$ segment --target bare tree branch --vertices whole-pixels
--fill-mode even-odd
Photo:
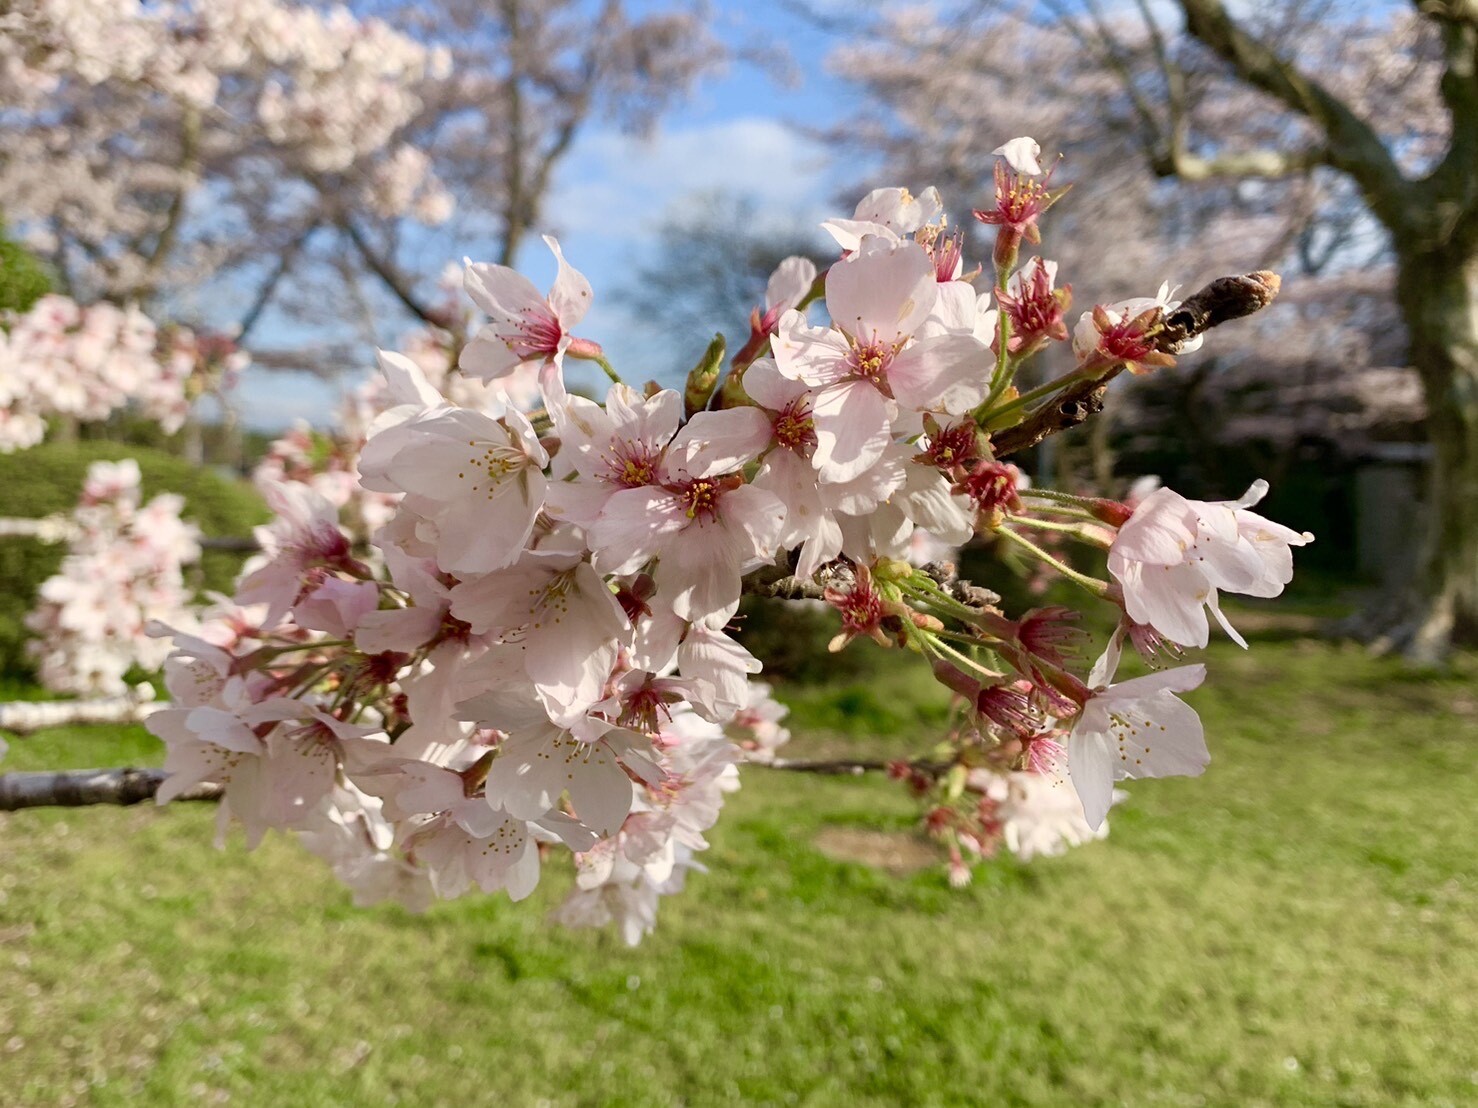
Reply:
[[[116,768],[52,772],[17,772],[0,774],[0,811],[14,811],[36,807],[78,807],[98,805],[130,806],[153,799],[167,775],[163,769]],[[183,792],[175,800],[216,801],[222,794],[221,786],[202,783]]]
[[[0,775],[0,813],[42,807],[82,807],[104,805],[130,806],[152,800],[168,775],[161,769],[114,768],[48,772],[14,772]],[[861,776],[869,772],[887,772],[900,760],[856,759],[778,759],[746,763],[757,767],[830,776]],[[202,783],[176,796],[177,801],[219,801],[224,793],[221,785]],[[909,771],[937,777],[950,769],[950,763],[927,760],[902,761]]]
[[[147,255],[144,270],[139,283],[129,292],[129,298],[147,302],[155,295],[159,275],[178,239],[181,223],[186,212],[188,199],[198,183],[200,163],[201,115],[197,108],[187,105],[183,110],[181,125],[181,150],[177,181],[166,214],[164,223]]]
[[[1450,146],[1444,158],[1427,180],[1444,203],[1445,211],[1437,214],[1452,224],[1436,230],[1443,239],[1450,235],[1469,242],[1478,240],[1478,0],[1418,0],[1417,9],[1438,25],[1443,43],[1444,71],[1438,89],[1452,120]]]
[[[752,761],[744,764],[773,769],[833,776],[861,776],[869,772],[889,772],[894,766],[903,765],[911,772],[924,774],[935,779],[949,770],[954,763],[921,759],[913,760],[843,759],[774,759],[766,761]]]
[[[1034,446],[1053,435],[1077,426],[1102,411],[1107,384],[1126,368],[1121,364],[1099,377],[1075,382],[1019,424],[992,435],[991,446],[996,458],[1003,458]]]
[[[279,253],[277,261],[267,277],[259,287],[251,305],[239,323],[234,337],[237,342],[243,342],[256,325],[275,293],[282,279],[286,276],[297,257],[320,225],[315,219],[304,229],[302,233]]]
[[[772,769],[828,775],[845,776],[861,776],[868,772],[887,772],[890,762],[882,760],[849,760],[845,759],[829,760],[775,759],[768,761],[757,761],[751,764]]]
[[[1161,177],[1174,176],[1190,183],[1220,178],[1279,178],[1301,173],[1329,162],[1328,152],[1322,148],[1286,152],[1269,149],[1238,152],[1226,152],[1207,158],[1187,152],[1177,143],[1169,149],[1168,160],[1152,164],[1151,168]]]
[[[81,532],[77,524],[66,517],[52,516],[39,519],[13,518],[0,518],[0,537],[28,537],[44,543],[57,543],[73,541]],[[240,553],[256,553],[262,548],[255,538],[247,536],[232,536],[214,537],[206,536],[198,539],[198,544],[205,550],[219,550]]]
[[[781,576],[773,576],[778,567],[766,567],[744,579],[743,588],[745,594],[783,600],[823,600],[825,590],[823,585],[790,574],[788,570],[779,570]]]
[[[442,313],[431,308],[418,298],[405,278],[390,261],[380,255],[368,241],[355,223],[347,216],[342,216],[338,221],[338,225],[358,251],[365,263],[371,270],[412,314],[424,322],[437,327],[447,327],[448,321]]]
[[[1266,270],[1243,275],[1218,278],[1189,297],[1164,318],[1164,329],[1156,346],[1164,353],[1178,353],[1187,341],[1219,325],[1251,314],[1267,306],[1276,296],[1282,283],[1278,275]],[[1049,437],[1078,425],[1102,411],[1106,385],[1127,368],[1121,364],[1098,376],[1074,381],[1017,425],[993,434],[991,447],[998,458],[1025,450]]]
[[[1405,179],[1376,131],[1333,94],[1235,23],[1221,0],[1180,0],[1188,32],[1233,68],[1240,77],[1314,123],[1325,137],[1329,164],[1349,174],[1381,221],[1393,229],[1403,228],[1411,221],[1411,183]]]
[[[0,518],[0,537],[20,537],[33,538],[40,542],[50,544],[70,541],[80,533],[79,527],[69,517],[58,515],[41,518]]]

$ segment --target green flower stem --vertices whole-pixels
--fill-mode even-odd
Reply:
[[[596,362],[605,373],[611,381],[617,384],[624,384],[623,380],[610,363],[603,355],[598,355],[591,360]]]
[[[1052,531],[1070,535],[1087,544],[1098,546],[1106,549],[1109,544],[1104,542],[1102,538],[1085,532],[1081,525],[1062,522],[1017,517],[1017,522],[1021,526]]]
[[[995,679],[1001,677],[1001,673],[989,669],[976,660],[951,646],[937,637],[937,633],[931,633],[927,638],[929,647],[935,652],[938,657],[945,658],[990,679]]]
[[[1032,519],[1038,514],[1053,515],[1086,523],[1103,523],[1098,518],[1090,512],[1079,509],[1067,507],[1056,507],[1049,504],[1031,506],[1028,510],[1033,513]]]
[[[1033,486],[1033,487],[1018,489],[1018,496],[1050,500],[1080,508],[1086,511],[1090,510],[1095,503],[1095,498],[1083,497],[1055,490]]]
[[[566,356],[574,359],[595,362],[613,382],[620,385],[625,383],[607,359],[598,344],[582,339],[576,339],[566,350]]]
[[[919,575],[902,586],[909,597],[930,604],[939,610],[966,621],[972,620],[977,614],[975,610],[950,596],[924,575]],[[921,577],[928,584],[920,584],[917,577]]]
[[[1009,341],[1011,333],[1010,319],[1004,311],[998,311],[998,340],[997,363],[993,373],[989,394],[983,406],[988,409],[1009,386],[1016,372],[1009,356]]]
[[[990,408],[977,416],[977,422],[991,429],[999,429],[992,427],[1003,417],[1035,401],[1058,391],[1067,385],[1081,379],[1082,375],[1077,368],[1069,372],[1024,393],[998,407]]]
[[[1101,597],[1107,592],[1108,586],[1107,582],[1091,577],[1071,568],[1024,536],[1006,527],[1000,527],[995,533],[1020,546],[1039,560],[1055,569],[1070,580],[1097,596]]]

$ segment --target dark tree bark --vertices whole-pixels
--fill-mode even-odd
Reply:
[[[1428,410],[1428,436],[1433,450],[1428,493],[1430,528],[1419,587],[1427,603],[1399,634],[1413,660],[1427,663],[1439,660],[1451,641],[1473,641],[1478,635],[1478,256],[1442,250],[1402,257],[1398,272],[1398,298],[1411,335],[1410,358],[1422,377]]]
[[[1325,143],[1318,153],[1324,164],[1344,173],[1357,185],[1369,210],[1389,232],[1397,258],[1399,306],[1410,337],[1410,360],[1423,381],[1432,454],[1423,569],[1396,627],[1387,631],[1386,640],[1422,663],[1440,660],[1454,640],[1471,641],[1478,632],[1478,0],[1421,0],[1415,5],[1441,36],[1445,64],[1439,90],[1450,119],[1449,149],[1425,177],[1406,177],[1374,128],[1313,78],[1244,31],[1221,0],[1180,0],[1188,32],[1224,61],[1238,78],[1266,93],[1316,126]]]

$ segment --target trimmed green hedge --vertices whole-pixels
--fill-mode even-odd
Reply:
[[[166,491],[182,494],[186,501],[185,517],[197,523],[207,536],[249,536],[252,527],[270,518],[258,494],[244,482],[234,481],[160,451],[105,442],[48,443],[0,458],[0,516],[34,519],[69,510],[76,504],[88,466],[95,461],[134,458],[140,466],[145,499]],[[0,547],[0,673],[16,675],[31,671],[23,646],[28,633],[22,623],[41,583],[56,571],[66,551],[64,544],[44,544],[28,538],[3,538]],[[228,591],[244,557],[239,554],[206,550],[198,569],[200,587]]]

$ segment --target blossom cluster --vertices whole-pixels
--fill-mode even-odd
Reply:
[[[162,620],[177,626],[193,627],[193,592],[186,584],[182,568],[200,558],[199,529],[181,519],[183,498],[167,492],[142,503],[138,462],[127,459],[118,462],[96,461],[89,468],[80,500],[72,516],[75,531],[58,573],[42,583],[36,608],[26,617],[26,626],[37,636],[27,646],[37,660],[39,681],[54,692],[115,697],[129,691],[125,678],[133,671],[144,673],[159,670],[169,652],[167,646],[145,632],[154,621]]]
[[[6,157],[0,172],[0,202],[12,227],[34,248],[52,254],[70,239],[93,245],[92,256],[67,260],[76,281],[126,297],[155,288],[162,278],[184,198],[204,184],[207,174],[251,184],[223,190],[216,202],[254,204],[268,178],[320,183],[326,175],[342,175],[334,190],[344,207],[438,224],[450,215],[455,202],[424,154],[407,139],[432,95],[451,75],[450,52],[341,5],[329,6],[278,0],[142,2],[138,0],[20,0],[0,8],[0,100],[9,110]],[[223,257],[210,235],[180,245],[194,271],[204,273]],[[107,173],[98,172],[98,150],[109,151]],[[120,242],[137,244],[132,250],[111,249]]]
[[[368,489],[359,480],[358,460],[364,444],[381,414],[400,403],[384,376],[375,376],[344,395],[328,431],[316,429],[301,419],[270,444],[252,477],[262,488],[287,481],[305,484],[340,510],[340,519],[355,538],[366,540],[392,517],[398,496]],[[456,405],[497,414],[510,407],[529,412],[541,403],[536,374],[530,365],[496,381],[485,381],[459,374],[456,364],[460,345],[456,337],[479,330],[483,318],[461,295],[461,270],[453,266],[442,279],[443,302],[435,308],[448,327],[423,326],[409,333],[400,341],[404,356],[414,363],[431,387]]]
[[[95,86],[118,80],[146,86],[196,108],[210,108],[222,99],[222,84],[245,72],[268,75],[254,108],[260,126],[273,143],[302,148],[307,164],[322,172],[342,170],[365,153],[384,147],[423,107],[416,88],[427,79],[443,79],[451,73],[448,50],[429,47],[373,18],[359,19],[345,6],[322,8],[273,0],[242,0],[229,4],[178,2],[146,5],[133,0],[23,0],[0,15],[0,87],[10,105],[41,101],[72,77]],[[429,174],[428,165],[417,168],[417,184]]]
[[[1272,596],[1291,576],[1290,547],[1308,540],[1248,511],[1256,496],[1217,505],[1157,492],[1138,507],[1028,486],[1003,455],[1064,390],[1174,363],[1164,348],[1171,294],[1093,308],[1072,331],[1070,374],[1024,390],[1015,376],[1036,352],[1068,341],[1067,297],[1049,260],[1017,258],[1055,198],[1029,138],[1004,145],[994,204],[975,215],[997,229],[993,281],[981,281],[935,190],[877,189],[847,218],[827,221],[837,255],[825,272],[797,257],[778,267],[745,345],[726,368],[707,358],[680,389],[628,386],[595,342],[578,334],[593,289],[549,238],[558,273],[547,294],[508,267],[468,262],[464,290],[486,320],[457,355],[462,375],[490,385],[533,374],[541,406],[529,412],[487,395],[470,402],[403,354],[380,352],[384,390],[356,463],[359,484],[385,498],[386,518],[365,544],[343,529],[336,503],[300,480],[266,486],[277,520],[259,533],[264,552],[238,583],[235,605],[198,636],[178,635],[165,674],[174,704],[148,721],[169,748],[162,803],[202,781],[222,785],[221,829],[240,822],[253,845],[272,827],[298,832],[366,900],[500,890],[519,900],[536,886],[543,856],[561,847],[576,855],[576,889],[556,916],[573,924],[617,923],[632,942],[652,926],[658,897],[683,885],[745,757],[779,766],[780,710],[752,679],[761,665],[735,636],[733,620],[745,591],[822,599],[837,612],[836,650],[859,638],[920,655],[959,704],[958,724],[941,753],[894,762],[894,774],[928,802],[927,828],[948,845],[955,879],[1001,844],[1025,858],[1100,836],[1119,779],[1201,773],[1209,759],[1198,717],[1179,697],[1202,681],[1201,664],[1115,681],[1123,641],[1159,658],[1204,644],[1218,590]],[[1109,650],[1084,674],[1075,611],[1055,606],[1008,617],[990,591],[956,579],[952,566],[909,564],[919,533],[951,546],[986,536],[1040,561],[1120,612]],[[1044,551],[1032,537],[1046,532],[1109,552],[1109,580]],[[570,392],[563,374],[569,360],[594,361],[613,379],[600,400]]]
[[[153,321],[135,306],[119,307],[104,301],[84,308],[65,296],[47,294],[26,311],[0,319],[0,453],[36,445],[45,436],[47,416],[59,416],[85,422],[98,421],[130,404],[169,433],[179,429],[189,412],[199,380],[205,375],[228,376],[238,373],[248,358],[228,341],[198,335],[186,328],[157,329]]]

